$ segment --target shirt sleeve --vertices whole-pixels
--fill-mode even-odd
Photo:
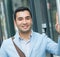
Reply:
[[[5,46],[4,42],[3,42],[0,48],[0,57],[8,57],[6,52],[5,49],[6,46]]]
[[[58,53],[60,57],[60,36],[58,36]]]
[[[48,52],[52,53],[52,54],[60,56],[60,39],[58,39],[58,43],[55,42],[51,39],[47,37],[47,48],[46,48]]]

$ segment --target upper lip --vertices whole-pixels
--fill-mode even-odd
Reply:
[[[21,26],[24,27],[28,27],[28,25],[23,25],[25,26]]]

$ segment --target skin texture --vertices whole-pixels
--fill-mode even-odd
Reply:
[[[30,14],[26,9],[25,11],[21,11],[16,13],[16,20],[14,20],[14,23],[17,27],[18,28],[20,37],[21,37],[27,40],[29,37],[31,33],[32,21],[32,19]]]
[[[26,40],[28,40],[30,36],[31,32],[32,22],[32,18],[29,12],[30,11],[25,10],[24,11],[20,11],[16,13],[16,20],[14,20],[14,24],[17,26],[19,33],[20,37]],[[56,13],[56,23],[55,27],[57,32],[60,33],[60,24],[58,22],[58,15]]]
[[[55,27],[57,32],[60,33],[60,26],[58,18],[58,14],[56,12],[56,23]]]

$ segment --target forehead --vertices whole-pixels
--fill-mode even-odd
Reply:
[[[16,16],[28,16],[26,15],[30,16],[30,12],[26,10],[24,11],[20,11],[16,13]]]

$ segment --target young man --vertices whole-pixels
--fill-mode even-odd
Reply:
[[[47,51],[55,55],[60,55],[59,48],[60,50],[59,46],[59,42],[57,43],[56,43],[53,41],[48,37],[44,34],[40,34],[36,32],[35,32],[31,29],[32,27],[33,22],[32,21],[32,15],[29,9],[25,7],[20,7],[17,9],[16,10],[14,14],[14,24],[17,26],[18,30],[14,36],[14,40],[13,38],[14,43],[18,46],[16,47],[19,47],[19,50],[20,48],[23,53],[24,53],[26,57],[46,57],[46,51]],[[10,38],[8,39],[4,41],[3,41],[2,45],[0,49],[0,57],[19,57],[19,56],[16,50],[12,41],[12,38]],[[56,25],[57,28],[56,29],[59,33],[59,25]]]

